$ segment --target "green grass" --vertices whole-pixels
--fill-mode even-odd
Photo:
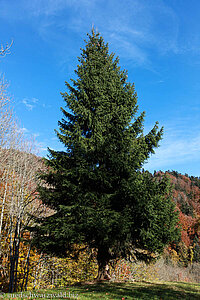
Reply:
[[[200,285],[191,283],[187,283],[179,282],[175,283],[169,282],[137,282],[133,283],[106,283],[92,284],[76,285],[65,288],[59,289],[47,290],[31,291],[31,293],[35,293],[36,295],[30,298],[30,292],[23,292],[21,297],[20,293],[12,294],[4,294],[4,297],[0,298],[1,299],[13,299],[17,300],[26,299],[59,299],[57,300],[66,299],[77,299],[82,300],[89,299],[107,299],[112,300],[122,299],[126,300],[141,299],[157,299],[161,300],[165,299],[167,300],[171,299],[175,300],[180,299],[200,299]],[[48,294],[52,294],[52,297],[46,295]],[[72,297],[69,297],[69,293],[70,293]],[[78,294],[78,298],[74,296]],[[41,294],[41,297],[38,296]]]

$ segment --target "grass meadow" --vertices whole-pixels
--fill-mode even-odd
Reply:
[[[0,299],[8,300],[12,299],[19,300],[29,299],[33,300],[40,299],[55,299],[59,300],[64,299],[76,299],[81,300],[100,299],[115,300],[119,299],[123,300],[144,299],[166,300],[175,299],[200,299],[200,285],[198,284],[181,282],[144,282],[124,283],[120,283],[104,282],[106,283],[84,284],[80,284],[64,288],[43,290],[22,292],[23,293],[5,294],[0,295]]]

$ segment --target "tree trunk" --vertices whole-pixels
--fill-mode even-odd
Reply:
[[[98,268],[98,275],[96,279],[99,281],[101,281],[110,280],[111,278],[109,270],[109,263],[111,256],[110,258],[109,250],[105,248],[100,248],[99,247],[97,256]]]
[[[7,172],[7,176],[5,184],[4,193],[2,204],[2,207],[0,221],[0,238],[1,240],[2,232],[3,219],[4,215],[5,203],[7,193],[8,179],[8,174]]]
[[[25,284],[25,291],[27,291],[28,276],[29,274],[29,263],[30,255],[31,245],[30,243],[29,250],[27,256],[26,262],[25,264],[24,271],[23,280],[21,286],[21,292],[23,291],[24,287],[24,282]]]

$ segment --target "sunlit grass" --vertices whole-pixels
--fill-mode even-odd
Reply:
[[[85,284],[72,286],[66,288],[49,290],[43,290],[11,294],[5,294],[2,299],[16,299],[14,300],[23,299],[64,299],[77,299],[82,300],[89,299],[106,299],[112,300],[119,299],[123,300],[144,299],[167,299],[200,299],[200,285],[191,283],[176,282],[145,282],[123,283],[110,283],[89,284]]]

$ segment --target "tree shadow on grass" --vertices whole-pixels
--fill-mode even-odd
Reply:
[[[134,283],[130,284],[122,283],[102,283],[91,285],[83,285],[77,286],[78,288],[77,292],[79,293],[79,296],[84,295],[86,298],[88,294],[88,299],[93,299],[98,298],[98,293],[100,294],[101,299],[123,299],[121,298],[128,299],[160,299],[164,300],[173,299],[200,299],[200,292],[197,291],[197,286],[190,284],[184,285],[180,283],[175,284],[155,283],[150,283],[144,282],[146,283]],[[95,297],[92,298],[92,293],[95,293]]]

